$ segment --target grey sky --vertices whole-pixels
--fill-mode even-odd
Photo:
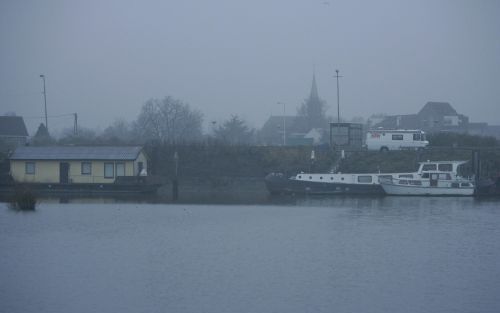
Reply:
[[[341,115],[348,118],[382,112],[397,114],[415,113],[428,101],[448,101],[461,113],[470,116],[471,121],[485,121],[491,124],[500,124],[500,1],[458,1],[454,0],[404,1],[267,0],[111,1],[90,0],[82,1],[4,1],[0,1],[0,114],[11,111],[24,116],[31,133],[43,119],[29,118],[43,115],[42,83],[39,74],[46,74],[49,116],[78,112],[81,125],[104,128],[118,118],[133,121],[145,100],[170,95],[185,101],[204,113],[206,123],[214,119],[220,121],[235,113],[243,117],[254,127],[261,127],[270,114],[282,114],[281,102],[287,103],[287,113],[292,114],[309,92],[314,64],[320,96],[330,105],[328,115],[336,115],[335,67],[341,70]],[[49,125],[54,129],[72,127],[71,117],[49,119]]]

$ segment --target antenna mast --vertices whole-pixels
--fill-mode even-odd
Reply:
[[[336,74],[334,77],[336,77],[337,87],[337,109],[338,113],[337,117],[337,123],[340,123],[340,114],[339,93],[339,78],[344,76],[339,76],[339,70],[337,69],[335,70]]]

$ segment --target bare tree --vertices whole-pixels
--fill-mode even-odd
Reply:
[[[138,136],[134,133],[134,123],[129,123],[122,119],[118,119],[113,122],[113,124],[106,128],[103,132],[100,137],[101,137],[103,141],[116,141],[124,143],[129,143],[137,141]]]
[[[58,143],[64,145],[68,144],[81,145],[91,145],[99,143],[96,132],[92,129],[80,126],[77,134],[75,134],[73,128],[66,128],[62,130],[61,136],[58,141]]]
[[[136,122],[136,128],[142,138],[149,140],[158,140],[172,143],[184,141],[192,141],[199,140],[202,135],[202,113],[197,110],[191,109],[188,104],[169,96],[162,99],[150,99],[142,107],[141,112]]]

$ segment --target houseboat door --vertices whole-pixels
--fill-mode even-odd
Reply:
[[[436,173],[431,173],[430,178],[430,186],[433,187],[437,187],[438,183],[438,174]]]
[[[69,163],[61,163],[59,164],[60,176],[60,183],[65,184],[67,184],[69,181]]]

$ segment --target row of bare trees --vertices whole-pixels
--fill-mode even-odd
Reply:
[[[74,134],[73,130],[65,130],[58,142],[62,144],[124,144],[133,143],[160,142],[170,144],[196,142],[207,140],[233,145],[250,144],[255,143],[256,131],[250,128],[244,120],[235,114],[212,130],[212,134],[202,134],[203,114],[198,110],[192,108],[186,103],[170,96],[161,99],[150,99],[142,106],[139,116],[133,121],[115,120],[110,126],[100,133],[84,127],[79,128],[78,134]],[[41,124],[37,133],[33,139],[33,144],[43,145],[48,144],[54,144],[55,140],[51,138],[43,124]]]

